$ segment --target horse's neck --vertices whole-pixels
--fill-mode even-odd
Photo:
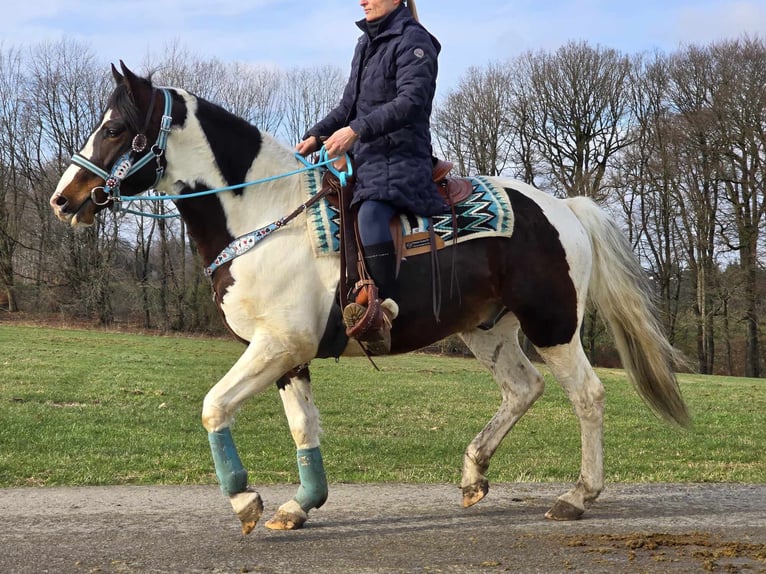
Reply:
[[[236,236],[271,222],[287,214],[303,202],[303,180],[302,176],[277,177],[300,167],[293,153],[268,134],[261,132],[221,109],[180,90],[186,102],[187,118],[182,128],[173,130],[168,138],[166,175],[159,187],[164,192],[174,195],[190,189],[217,189],[251,181],[261,182],[240,190],[220,193],[218,197],[225,213],[229,232]],[[215,141],[221,142],[225,136],[225,154],[219,149],[219,157],[227,161],[231,159],[227,154],[236,153],[248,154],[239,159],[249,165],[235,177],[216,161]],[[204,106],[206,121],[200,121],[199,113]],[[232,124],[238,129],[226,129]],[[221,122],[216,122],[217,113]],[[260,146],[254,145],[259,140]]]
[[[304,179],[302,175],[283,177],[286,173],[294,171],[300,167],[293,153],[268,134],[263,133],[260,150],[247,175],[247,181],[259,182],[248,187],[243,195],[239,196],[230,205],[223,201],[231,227],[251,231],[254,224],[258,227],[275,221],[291,212],[307,199],[304,195]]]

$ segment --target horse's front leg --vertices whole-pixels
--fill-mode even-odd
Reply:
[[[269,334],[262,331],[254,336],[250,345],[226,375],[208,392],[203,402],[202,422],[207,431],[216,472],[221,489],[227,496],[242,524],[242,532],[247,535],[255,526],[263,511],[261,496],[247,485],[247,472],[241,462],[231,434],[231,425],[236,411],[247,398],[263,391],[285,373],[306,361],[306,357],[300,357],[296,351],[290,349]]]
[[[274,516],[264,525],[268,528],[276,530],[292,530],[301,528],[308,518],[308,513],[311,509],[321,507],[327,499],[328,487],[319,446],[319,436],[321,432],[318,410],[313,401],[309,370],[307,365],[294,370],[280,379],[277,383],[291,433],[296,445],[300,485],[294,498],[282,505]]]

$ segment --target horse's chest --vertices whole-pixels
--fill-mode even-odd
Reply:
[[[219,311],[228,329],[241,340],[250,342],[258,312],[258,303],[253,297],[253,292],[242,289],[242,283],[235,280],[231,272],[231,264],[218,268],[213,281],[213,296]]]

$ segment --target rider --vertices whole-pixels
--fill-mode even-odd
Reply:
[[[378,289],[385,318],[379,331],[366,338],[368,350],[378,355],[390,352],[390,323],[398,315],[395,250],[388,222],[397,211],[403,210],[424,216],[436,215],[447,209],[432,179],[430,120],[438,67],[439,42],[418,22],[414,0],[360,0],[366,17],[356,23],[363,33],[357,43],[351,66],[351,73],[340,102],[325,118],[310,128],[295,150],[303,156],[315,152],[323,143],[330,159],[351,151],[354,155],[356,182],[351,206],[358,206],[358,225],[366,266]],[[351,328],[364,315],[365,307],[351,302],[344,310],[344,323]]]

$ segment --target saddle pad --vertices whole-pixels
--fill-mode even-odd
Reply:
[[[474,191],[466,200],[455,206],[458,234],[457,243],[483,237],[511,236],[513,229],[513,213],[505,190],[495,185],[490,179],[483,176],[469,177]],[[340,212],[326,201],[321,201],[307,209],[307,219],[315,256],[329,255],[339,252]],[[437,235],[448,245],[453,242],[452,212],[448,211],[433,217],[434,229]],[[409,214],[400,214],[403,237],[426,230],[430,227],[428,219]],[[306,188],[310,197],[320,191],[321,181],[316,169],[306,173]]]

